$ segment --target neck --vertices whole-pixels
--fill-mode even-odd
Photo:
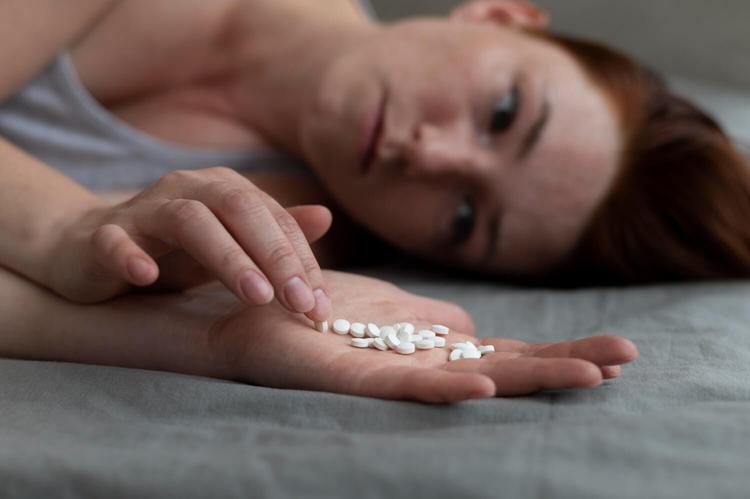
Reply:
[[[257,0],[247,3],[253,5],[241,9],[236,18],[233,31],[239,38],[237,54],[239,67],[238,77],[234,79],[229,91],[231,101],[242,122],[260,133],[274,146],[294,156],[303,157],[300,135],[300,123],[306,109],[311,108],[327,66],[347,47],[369,35],[377,26],[368,19],[355,0]]]

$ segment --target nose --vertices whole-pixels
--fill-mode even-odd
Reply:
[[[482,156],[472,131],[461,126],[441,126],[428,123],[418,125],[414,130],[412,140],[404,150],[405,172],[409,176],[430,175],[459,175],[476,174],[482,170]]]

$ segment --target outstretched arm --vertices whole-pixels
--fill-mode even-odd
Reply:
[[[230,379],[266,386],[325,391],[390,399],[407,399],[434,402],[453,402],[467,399],[527,394],[546,389],[587,388],[600,384],[603,378],[617,374],[610,368],[633,360],[638,354],[633,344],[618,336],[600,336],[552,344],[532,345],[521,341],[496,338],[480,341],[473,337],[472,321],[459,306],[411,294],[382,281],[344,273],[326,272],[333,298],[335,315],[365,322],[391,323],[406,320],[422,325],[441,322],[451,327],[448,343],[470,340],[495,346],[496,352],[476,360],[470,359],[448,362],[448,349],[423,350],[411,355],[352,348],[347,337],[316,332],[304,316],[291,314],[278,304],[249,308],[220,286],[211,285],[182,294],[127,296],[95,306],[71,304],[10,273],[0,270],[0,313],[9,319],[0,324],[0,356],[68,361],[170,371]]]

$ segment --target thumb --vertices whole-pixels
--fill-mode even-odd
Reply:
[[[296,220],[309,243],[312,243],[323,237],[331,227],[332,219],[332,215],[329,209],[321,205],[303,205],[287,208],[287,210]]]

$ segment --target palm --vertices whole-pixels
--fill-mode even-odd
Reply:
[[[412,399],[431,402],[452,402],[466,399],[528,394],[544,389],[592,387],[600,383],[602,378],[617,376],[617,365],[631,361],[638,355],[636,349],[627,339],[614,336],[601,336],[567,342],[531,345],[521,341],[506,339],[479,340],[473,336],[473,324],[464,311],[455,305],[410,294],[382,281],[344,273],[325,272],[336,317],[381,324],[407,320],[421,327],[440,322],[449,326],[448,344],[467,340],[495,346],[496,352],[477,360],[448,361],[449,348],[420,351],[412,355],[401,355],[393,351],[383,352],[373,349],[357,349],[349,345],[350,337],[330,333],[323,335],[312,329],[307,319],[292,315],[277,305],[259,308],[244,308],[218,321],[212,331],[213,341],[221,342],[225,351],[231,351],[234,367],[241,380],[271,387],[318,390],[391,399]]]

